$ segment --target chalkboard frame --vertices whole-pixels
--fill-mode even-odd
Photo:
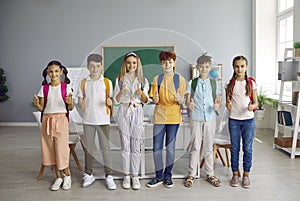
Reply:
[[[163,50],[171,50],[175,51],[175,44],[165,44],[163,45],[102,45],[102,51],[104,70],[104,75],[110,79],[114,84],[116,78],[120,71],[121,67],[125,54],[132,51],[136,53],[141,59],[142,64],[144,77],[146,77],[151,84],[154,76],[159,74],[163,72],[160,63],[158,55]]]

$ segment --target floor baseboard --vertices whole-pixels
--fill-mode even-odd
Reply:
[[[38,124],[34,122],[0,122],[0,126],[38,126]]]

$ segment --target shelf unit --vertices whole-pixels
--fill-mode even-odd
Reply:
[[[275,129],[273,147],[276,148],[283,150],[288,153],[289,153],[291,158],[296,158],[294,157],[300,155],[300,148],[297,148],[298,135],[300,131],[300,125],[299,127],[300,119],[300,102],[299,104],[300,96],[300,81],[282,80],[281,79],[280,94],[278,103],[278,107],[277,111],[281,111],[283,110],[290,111],[292,115],[293,125],[291,126],[285,126],[281,124],[278,123],[278,115],[276,115],[276,125]],[[287,82],[292,82],[293,86],[297,86],[292,88],[294,88],[292,92],[298,92],[298,98],[297,105],[294,105],[290,102],[285,102],[281,99],[283,99],[284,85]],[[284,137],[286,137],[287,132],[291,132],[291,137],[292,143],[291,147],[284,147],[279,145],[275,143],[275,139],[278,139],[279,135],[279,129],[283,129],[284,131]]]

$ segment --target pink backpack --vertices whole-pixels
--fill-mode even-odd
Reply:
[[[64,101],[65,102],[67,111],[66,115],[69,121],[69,111],[66,103],[67,89],[67,84],[65,82],[61,82],[61,94]],[[41,123],[42,121],[43,111],[44,111],[47,101],[47,100],[49,89],[50,84],[48,83],[44,85],[43,85],[44,101],[44,108],[41,114]]]

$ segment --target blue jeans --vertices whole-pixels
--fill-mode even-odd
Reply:
[[[239,162],[240,142],[242,137],[243,158],[243,168],[244,172],[250,172],[250,171],[252,164],[252,147],[254,135],[254,118],[245,120],[238,120],[229,118],[229,128],[231,144],[231,168],[233,172],[238,172]]]
[[[179,126],[179,124],[154,124],[153,129],[153,154],[155,167],[156,177],[161,179],[164,178],[170,178],[172,177],[172,173],[171,173],[173,166],[175,158],[175,147],[176,137]],[[166,145],[165,143],[166,149],[166,167],[163,174],[164,163],[163,165],[163,156],[162,156],[164,137],[166,133]]]

